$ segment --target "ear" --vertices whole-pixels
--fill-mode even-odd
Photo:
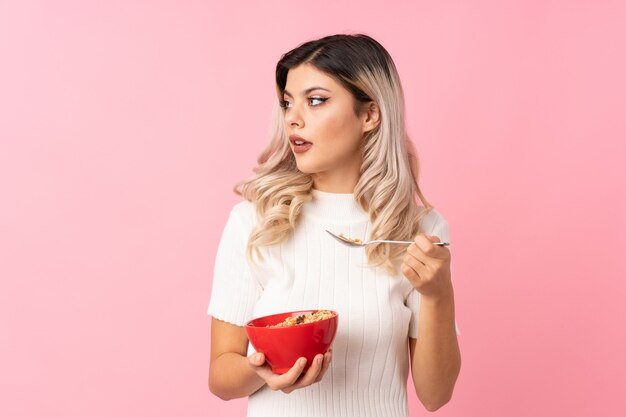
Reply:
[[[368,132],[374,129],[379,125],[380,121],[380,111],[379,107],[376,102],[372,102],[366,103],[364,109],[363,132],[364,133]]]

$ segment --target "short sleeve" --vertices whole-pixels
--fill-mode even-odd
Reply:
[[[450,242],[449,229],[448,223],[436,210],[432,210],[421,222],[421,230],[426,234],[432,236],[437,236],[441,241]],[[416,289],[411,289],[406,299],[406,305],[411,311],[411,318],[409,324],[408,336],[415,339],[418,335],[420,302],[420,294]],[[458,325],[455,323],[457,335],[459,333]]]
[[[215,260],[211,296],[207,313],[217,319],[241,326],[252,319],[254,306],[260,295],[261,289],[251,271],[251,267],[246,256],[246,249],[250,231],[250,220],[247,211],[249,203],[245,202],[237,205],[231,210],[229,217],[222,233]]]

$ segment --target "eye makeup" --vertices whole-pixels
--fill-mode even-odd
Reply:
[[[321,105],[329,99],[326,97],[310,97],[306,100],[308,100],[311,107],[316,107]],[[287,109],[291,107],[291,102],[290,102],[286,100],[279,100],[279,104],[283,109]],[[317,104],[312,104],[311,101],[319,101],[319,103]]]

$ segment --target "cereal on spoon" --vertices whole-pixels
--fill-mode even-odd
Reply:
[[[362,244],[362,242],[360,239],[356,239],[350,238],[346,236],[341,233],[339,233],[339,237],[347,241],[358,244]]]

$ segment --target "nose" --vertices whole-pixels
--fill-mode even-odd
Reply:
[[[285,115],[285,122],[288,127],[298,127],[300,128],[304,126],[304,121],[302,117],[301,113],[298,107],[294,105],[294,106],[287,111]]]

